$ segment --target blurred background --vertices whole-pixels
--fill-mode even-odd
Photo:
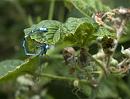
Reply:
[[[65,0],[0,0],[0,61],[7,59],[23,59],[23,61],[26,57],[23,50],[22,45],[22,43],[24,35],[23,29],[24,29],[31,26],[33,24],[35,24],[41,21],[42,20],[51,19],[58,20],[62,22],[63,22],[69,17],[79,17],[83,16],[82,14],[75,9],[72,5],[66,4],[67,3],[63,1]],[[78,99],[76,98],[78,97],[71,92],[67,91],[69,88],[64,84],[60,84],[56,81],[54,81],[53,84],[49,83],[45,86],[49,86],[49,89],[52,89],[48,92],[54,97],[48,98],[45,99]],[[0,99],[13,99],[15,90],[12,85],[12,83],[11,82],[11,86],[9,82],[8,86],[7,84],[0,85]],[[103,3],[109,6],[110,6],[110,8],[122,7],[126,7],[130,8],[130,0],[102,0]],[[122,41],[121,39],[121,44],[122,44],[126,47],[128,47],[130,43],[130,23],[126,31],[128,36],[123,37]],[[59,92],[60,88],[65,89]],[[124,78],[127,82],[128,77]],[[119,98],[122,99],[130,99],[130,98]],[[52,9],[51,6],[51,5],[53,5]],[[36,99],[40,99],[38,98],[33,98]],[[130,86],[130,83],[126,83],[129,84]],[[110,99],[112,98],[107,98]],[[56,92],[57,90],[57,94]]]

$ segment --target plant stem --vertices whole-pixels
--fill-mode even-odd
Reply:
[[[111,55],[107,55],[107,57],[106,68],[109,74],[110,65]]]
[[[90,97],[89,95],[89,99],[96,99],[97,95],[97,90],[99,89],[95,88],[92,88],[92,91]]]
[[[55,0],[51,0],[49,11],[48,18],[50,20],[54,19],[53,18],[55,5]]]
[[[58,17],[59,21],[63,22],[64,21],[65,11],[63,5],[61,8],[60,6],[59,12],[59,16]]]
[[[117,67],[120,67],[125,65],[127,61],[130,61],[128,60],[130,59],[126,58],[118,64]]]
[[[74,81],[78,79],[73,77],[72,77],[58,76],[50,74],[47,74],[43,73],[45,74],[41,74],[38,76],[45,77],[58,80],[70,81]],[[87,84],[90,85],[92,84],[88,81],[86,80],[77,80],[81,83]],[[37,75],[38,75],[38,74],[37,73]]]
[[[123,34],[123,30],[126,22],[126,19],[122,19],[122,20],[121,24],[119,28],[116,32],[117,36],[117,40],[115,45],[114,50],[112,55],[113,57],[113,53],[114,54],[119,43],[119,41]]]

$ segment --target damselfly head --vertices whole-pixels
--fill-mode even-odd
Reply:
[[[48,29],[44,27],[42,27],[38,29],[40,30],[38,31],[47,32],[48,30]]]

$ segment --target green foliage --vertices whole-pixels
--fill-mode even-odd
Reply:
[[[0,94],[0,99],[7,99],[5,98],[1,98],[2,90],[11,87],[5,82],[15,79],[21,75],[25,76],[26,79],[30,80],[30,79],[26,74],[30,74],[31,79],[34,85],[30,86],[23,85],[16,81],[12,86],[13,92],[6,92],[10,99],[10,94],[19,95],[14,99],[21,99],[20,95],[29,99],[39,98],[56,99],[75,99],[79,98],[90,99],[129,99],[130,97],[129,92],[130,78],[127,73],[129,69],[128,68],[129,60],[119,68],[118,68],[121,63],[123,63],[126,57],[122,55],[118,48],[117,51],[119,53],[112,52],[114,44],[116,44],[112,42],[117,40],[116,36],[116,30],[112,28],[111,20],[109,19],[105,20],[106,16],[110,18],[114,16],[105,12],[111,11],[110,6],[111,8],[120,4],[129,6],[128,2],[124,1],[123,0],[122,4],[120,0],[111,1],[109,0],[8,0],[4,1],[4,0],[0,2],[1,13],[0,22],[1,22],[0,27],[0,59],[2,60],[12,58],[16,58],[11,60],[7,60],[0,62],[0,82],[4,82],[6,87],[4,89],[1,85]],[[24,35],[27,41],[26,46],[30,53],[36,52],[40,51],[40,44],[46,43],[54,46],[47,50],[47,55],[40,56],[35,56],[30,58],[25,56],[21,47],[20,43]],[[129,28],[127,30],[123,30],[128,34],[120,41],[126,43],[125,48],[130,46],[125,42],[130,40],[129,35],[130,26],[126,26]],[[42,27],[46,27],[48,30],[48,32],[42,33],[38,31],[35,32],[30,35],[29,32],[37,30]],[[103,44],[103,39],[98,42],[97,38],[105,38],[103,37],[110,38],[110,40],[106,40]],[[99,25],[95,18],[99,18],[98,22],[102,21],[107,23],[104,27],[104,24]],[[101,21],[100,19],[104,13],[107,14]],[[64,89],[66,86],[68,89],[57,92],[56,90]],[[64,1],[69,9],[68,11],[64,5]],[[69,48],[74,46],[74,52]],[[19,84],[16,90],[13,86]],[[94,17],[97,13],[95,12],[99,12],[99,16]],[[113,2],[117,2],[112,5],[108,4]],[[114,58],[116,63],[111,63]],[[127,78],[124,81],[123,83],[122,78]],[[102,49],[103,45],[105,46],[105,49]],[[100,53],[97,53],[98,47]],[[107,3],[107,7],[105,4],[102,3]],[[29,24],[32,25],[29,28]],[[114,55],[118,53],[118,56]],[[35,77],[38,78],[40,79],[35,79]],[[98,43],[100,45],[97,47]],[[28,58],[24,61],[22,60]],[[61,80],[57,83],[57,82],[58,80]],[[106,50],[106,53],[103,51]],[[69,94],[66,92],[70,92]],[[111,68],[107,67],[110,66]],[[62,86],[59,85],[62,84]]]
[[[75,38],[80,36],[80,39],[83,39],[85,36],[85,40],[84,38],[83,43],[85,42],[87,42],[87,38],[92,37],[90,38],[94,38],[91,36],[95,33],[96,33],[97,28],[97,24],[95,23],[94,22],[91,18],[87,17],[88,18],[68,18],[68,19],[64,24],[57,21],[51,20],[45,20],[41,22],[36,25],[34,25],[30,28],[28,28],[24,30],[25,34],[26,37],[32,30],[33,30],[37,29],[41,27],[46,27],[48,28],[48,32],[46,33],[33,33],[30,37],[36,41],[42,43],[52,44],[56,44],[59,41],[63,41],[65,37],[70,39],[69,41],[73,43],[77,43],[79,44],[83,42],[80,42],[76,40],[78,38]],[[74,38],[72,37],[73,35],[74,37]]]
[[[31,27],[24,30],[25,34],[25,36],[29,36],[27,35],[33,30],[39,29],[41,27],[45,27],[49,30],[48,31],[47,33],[35,33],[35,32],[30,36],[32,40],[33,39],[37,41],[37,42],[42,43],[55,44],[60,38],[60,33],[61,33],[60,29],[61,23],[57,21],[51,20],[45,20],[35,25],[32,25]]]
[[[0,82],[4,82],[11,79],[14,79],[21,75],[28,73],[33,74],[38,65],[38,58],[36,57],[32,57],[34,58],[31,58],[25,61],[25,62],[21,60],[16,60],[18,59],[14,60],[7,60],[0,62]]]
[[[37,32],[30,35],[31,39],[33,39],[37,42],[50,44],[55,44],[65,40],[66,41],[67,41],[74,45],[83,46],[90,45],[92,41],[96,39],[98,37],[102,37],[106,36],[115,37],[114,32],[111,32],[107,29],[103,27],[100,28],[93,20],[91,17],[76,18],[70,17],[70,19],[69,17],[65,23],[58,22],[60,21],[49,20],[45,20],[24,30],[25,34],[25,36],[29,36],[27,35],[32,31],[37,29],[41,27],[45,27],[48,28],[48,32],[44,33],[39,33]]]
[[[89,44],[94,40],[96,36],[95,37],[94,33],[95,35],[98,28],[97,24],[91,19],[93,18],[87,17],[85,18],[68,18],[64,25],[64,26],[66,29],[65,33],[66,35],[65,41],[66,40],[75,45],[80,46],[84,46],[88,45],[88,41],[89,43]]]
[[[113,31],[111,31],[107,29],[104,27],[100,27],[95,35],[99,37],[103,37],[107,36],[108,37],[115,38],[116,37],[116,33]]]
[[[95,12],[100,11],[98,12],[102,11],[106,11],[110,9],[109,7],[102,4],[101,1],[102,0],[68,0],[68,2],[70,2],[82,13],[86,16],[90,15],[88,16],[90,16]]]

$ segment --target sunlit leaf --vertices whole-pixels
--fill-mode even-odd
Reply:
[[[67,1],[72,3],[75,7],[76,8],[82,13],[86,16],[91,15],[95,12],[98,11],[104,11],[109,10],[109,7],[106,6],[102,4],[103,3],[99,0],[67,0]]]
[[[39,23],[31,26],[31,27],[24,30],[25,34],[26,37],[32,30],[36,30],[42,27],[44,27],[48,29],[48,32],[39,33],[38,31],[31,34],[33,35],[30,35],[31,39],[35,39],[34,40],[41,43],[54,44],[60,39],[60,32],[61,34],[60,30],[59,30],[62,23],[58,21],[52,20],[44,20]]]
[[[35,70],[38,66],[38,58],[36,57],[32,57],[34,58],[31,58],[25,61],[26,62],[19,60],[7,60],[0,62],[0,82],[6,81],[12,79],[14,79],[20,75],[28,73],[33,74]]]
[[[65,22],[64,26],[66,29],[67,30],[63,32],[66,32],[63,34],[66,34],[66,38],[65,39],[73,43],[73,44],[77,44],[83,46],[81,45],[86,45],[88,42],[89,40],[89,44],[92,40],[95,40],[93,39],[97,36],[94,36],[94,33],[96,33],[96,31],[98,28],[97,24],[92,20],[93,19],[89,17],[83,18],[74,18],[71,17]]]
[[[117,34],[113,31],[111,31],[103,27],[100,27],[97,32],[97,33],[93,35],[100,37],[105,37],[105,36],[114,38],[116,35]]]

